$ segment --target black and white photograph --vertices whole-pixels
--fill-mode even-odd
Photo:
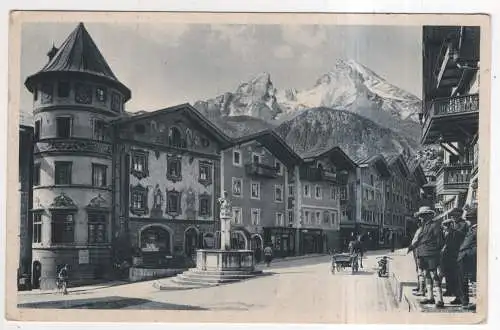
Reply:
[[[270,15],[221,14],[217,16],[181,13],[138,19],[142,14],[47,13],[42,21],[34,13],[12,14],[15,62],[9,87],[16,97],[18,150],[10,150],[18,174],[11,193],[18,193],[16,211],[9,219],[7,243],[6,284],[13,317],[19,320],[80,320],[103,310],[114,314],[100,314],[103,321],[138,320],[138,310],[163,321],[224,320],[234,322],[380,323],[390,314],[391,323],[447,319],[468,325],[484,318],[487,306],[487,280],[488,212],[478,197],[489,194],[482,184],[489,172],[485,144],[489,137],[479,130],[489,112],[489,28],[487,16],[449,17],[445,20],[392,20],[390,15],[341,22],[341,15]]]

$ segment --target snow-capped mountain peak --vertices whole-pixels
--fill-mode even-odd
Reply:
[[[353,60],[346,60],[340,59],[334,63],[332,69],[320,76],[311,88],[302,90],[290,89],[277,89],[272,82],[271,75],[267,72],[259,73],[246,82],[239,85],[234,92],[228,92],[211,100],[195,102],[195,107],[210,118],[221,117],[248,116],[255,117],[271,122],[276,120],[280,122],[291,119],[308,109],[323,107],[339,109],[353,112],[370,119],[384,127],[390,128],[401,133],[415,135],[419,135],[418,112],[420,112],[421,102],[417,97],[393,85],[365,66]]]
[[[328,72],[319,77],[312,88],[297,93],[295,99],[283,98],[281,93],[277,94],[278,102],[284,108],[284,112],[288,115],[299,110],[321,106],[349,109],[355,108],[375,107],[403,120],[409,119],[417,122],[416,112],[419,113],[420,100],[414,96],[389,83],[374,72],[363,65],[353,60],[340,60],[336,61],[334,67]]]

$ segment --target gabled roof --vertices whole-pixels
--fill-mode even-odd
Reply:
[[[265,130],[261,131],[248,135],[239,138],[233,139],[233,144],[237,145],[252,141],[255,141],[261,144],[265,147],[283,163],[288,166],[296,165],[302,162],[302,159],[276,132],[270,129]]]
[[[58,50],[54,45],[50,53],[52,57],[48,63],[37,73],[27,78],[25,84],[28,89],[31,93],[33,89],[33,80],[43,75],[67,72],[76,73],[74,72],[82,73],[103,78],[117,86],[125,95],[127,101],[130,97],[131,93],[129,89],[119,81],[111,69],[88,32],[83,23],[79,23],[78,25],[62,44]]]
[[[381,154],[377,155],[376,155],[359,159],[358,160],[354,159],[354,161],[357,165],[361,167],[374,165],[379,173],[384,177],[387,177],[391,176],[391,172],[389,168],[389,165]]]
[[[425,186],[423,185],[427,184],[427,178],[423,169],[419,163],[417,165],[412,172],[415,178],[419,184],[421,186]]]
[[[199,123],[201,127],[220,143],[222,150],[232,145],[232,140],[227,135],[204,116],[197,110],[188,103],[178,105],[150,112],[141,112],[141,114],[133,116],[124,116],[112,121],[113,124],[121,125],[135,122],[140,120],[149,119],[160,116],[177,112],[181,112],[190,118]]]
[[[402,176],[403,175],[407,175],[411,174],[405,161],[402,154],[392,154],[386,158],[389,165],[390,166],[396,165],[400,168]]]
[[[299,154],[305,162],[313,161],[319,158],[327,155],[334,156],[335,160],[335,163],[339,165],[343,169],[354,168],[358,167],[356,163],[338,146],[334,146],[336,147],[325,149],[319,149],[312,151],[307,151]]]

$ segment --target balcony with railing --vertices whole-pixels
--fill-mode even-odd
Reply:
[[[427,103],[426,119],[424,117],[423,135],[422,142],[426,143],[435,143],[440,139],[445,142],[458,141],[464,134],[464,130],[472,135],[476,133],[478,128],[479,114],[479,94],[470,94],[468,95],[456,96],[452,97],[436,99],[431,102]],[[460,124],[460,126],[454,125],[455,123]]]
[[[457,193],[466,192],[469,186],[473,164],[445,164],[440,170],[437,174],[437,178],[436,191],[437,194],[453,194]]]
[[[337,183],[338,179],[337,174],[332,172],[326,171],[320,168],[305,166],[304,166],[300,168],[300,176],[301,180],[304,180],[312,182],[325,181]]]
[[[260,163],[252,162],[253,163],[246,164],[245,167],[247,175],[252,176],[258,176],[270,178],[276,178],[278,175],[278,168],[264,164]]]

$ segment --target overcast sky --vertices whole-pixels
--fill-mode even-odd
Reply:
[[[319,76],[331,70],[337,59],[353,59],[365,65],[393,84],[417,96],[421,97],[421,27],[384,26],[282,25],[232,25],[132,24],[116,23],[112,24],[88,23],[86,27],[117,77],[132,90],[132,98],[126,105],[127,111],[153,110],[172,105],[211,98],[228,91],[234,91],[239,84],[262,72],[269,72],[275,88],[293,88],[302,89],[312,87]],[[57,48],[77,25],[64,23],[28,23],[22,27],[22,51],[21,68],[22,82],[29,75],[41,69],[48,59],[46,54],[54,42]],[[22,85],[21,106],[22,111],[31,111],[32,97]]]

